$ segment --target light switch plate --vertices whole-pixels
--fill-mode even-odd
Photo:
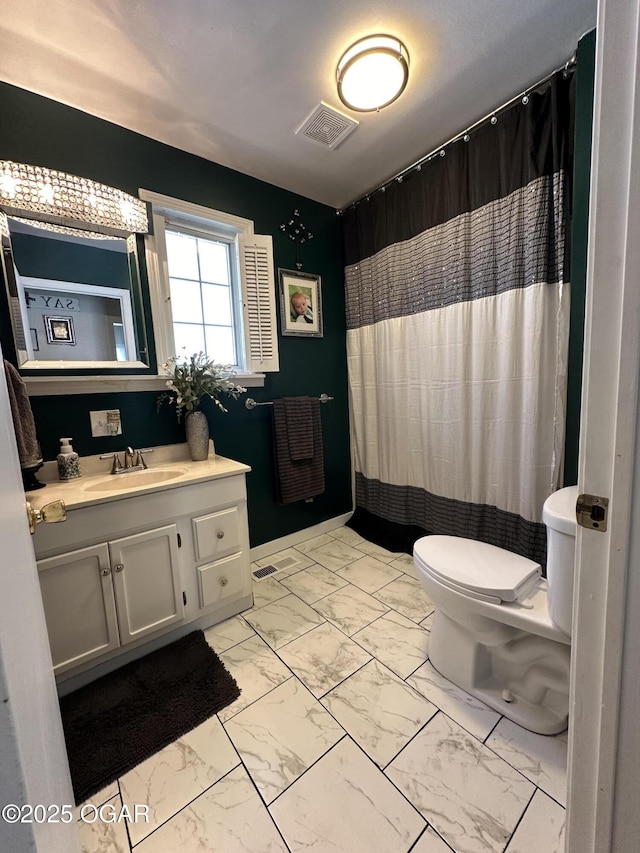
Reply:
[[[90,411],[91,432],[93,437],[122,435],[122,428],[119,410],[106,410],[104,411]]]

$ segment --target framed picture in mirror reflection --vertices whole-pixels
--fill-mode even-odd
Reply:
[[[51,344],[60,344],[75,345],[76,341],[74,331],[72,317],[66,317],[44,316],[45,327],[47,342]]]

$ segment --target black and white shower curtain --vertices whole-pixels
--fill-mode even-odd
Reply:
[[[347,337],[351,411],[356,473],[356,511],[352,524],[370,538],[396,550],[409,550],[414,539],[425,533],[460,535],[484,541],[545,562],[545,530],[540,517],[544,500],[560,484],[565,426],[569,308],[566,243],[572,146],[572,82],[558,74],[540,91],[476,130],[413,172],[344,212]]]

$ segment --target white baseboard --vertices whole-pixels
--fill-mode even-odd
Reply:
[[[280,538],[267,542],[250,549],[250,557],[252,562],[281,551],[296,545],[306,540],[338,528],[343,526],[352,516],[354,512],[349,512],[344,514]]]

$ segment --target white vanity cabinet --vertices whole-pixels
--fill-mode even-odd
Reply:
[[[56,677],[66,679],[99,664],[115,662],[105,670],[120,665],[123,654],[144,645],[143,654],[155,647],[153,642],[174,630],[176,637],[198,627],[203,629],[252,605],[245,479],[246,466],[223,459],[232,472],[208,480],[183,483],[138,494],[134,491],[108,496],[103,501],[77,499],[75,506],[71,490],[66,490],[67,522],[60,524],[38,526],[34,540],[40,584]],[[65,486],[48,489],[47,499],[65,498]],[[78,480],[73,489],[86,490],[91,483]],[[128,475],[121,475],[124,489]]]
[[[61,673],[119,647],[183,621],[183,609],[176,525],[168,526],[38,561],[40,583],[55,672]]]

